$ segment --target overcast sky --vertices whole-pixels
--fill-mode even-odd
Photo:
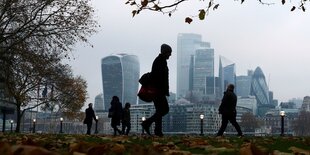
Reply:
[[[305,12],[298,10],[294,12],[290,12],[291,4],[282,5],[278,3],[270,6],[258,4],[258,1],[246,0],[241,6],[240,2],[232,0],[219,0],[220,5],[218,10],[211,12],[204,21],[200,21],[196,18],[190,25],[184,22],[185,17],[198,14],[199,7],[191,2],[184,2],[171,17],[155,12],[145,11],[133,18],[131,13],[132,9],[129,5],[125,5],[125,0],[113,0],[107,1],[97,0],[93,0],[92,3],[95,8],[96,14],[98,21],[101,26],[98,33],[90,38],[90,40],[94,47],[78,45],[73,53],[75,59],[68,62],[71,64],[76,75],[81,75],[87,80],[89,98],[86,102],[94,102],[95,96],[102,92],[101,59],[114,53],[123,53],[134,54],[139,57],[141,69],[141,74],[150,70],[153,59],[159,54],[160,44],[165,43],[170,44],[173,49],[172,55],[168,61],[168,66],[170,70],[170,87],[172,92],[176,92],[176,51],[177,37],[178,33],[192,33],[201,34],[204,41],[210,42],[215,51],[216,74],[218,71],[218,61],[219,55],[223,56],[235,63],[237,75],[246,75],[248,68],[253,70],[259,65],[264,73],[270,90],[274,92],[274,97],[280,101],[287,101],[292,98],[302,98],[310,94],[310,69],[310,48],[309,44],[310,34],[310,9]]]

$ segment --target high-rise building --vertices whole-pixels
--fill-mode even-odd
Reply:
[[[140,69],[138,57],[136,55],[122,54],[113,54],[115,55],[108,56],[102,59],[101,62],[103,89],[104,103],[105,107],[110,107],[110,103],[113,96],[118,96],[123,105],[127,102],[131,103],[132,105],[137,104],[137,93],[139,85],[138,81],[139,79]]]
[[[254,72],[251,87],[251,95],[255,96],[257,100],[257,104],[260,105],[265,105],[270,104],[269,99],[269,90],[266,82],[265,77],[260,67],[257,67]]]
[[[246,97],[250,96],[251,86],[252,81],[252,77],[251,75],[247,75],[245,76],[237,76],[236,79],[236,88],[235,86],[236,94],[237,96]]]
[[[301,111],[308,111],[309,113],[310,109],[310,96],[305,96],[303,100],[303,102],[301,106]]]
[[[225,91],[228,84],[232,84],[236,85],[236,68],[235,63],[233,63],[229,60],[222,56],[220,56],[219,65],[219,79],[220,85],[219,83],[220,88],[220,92],[223,93]],[[222,97],[223,94],[219,96]]]
[[[197,92],[199,92],[205,96],[210,99],[214,99],[215,95],[215,90],[214,85],[215,87],[214,80],[214,49],[210,48],[206,48],[208,49],[200,49],[196,50],[195,54],[193,74],[193,90]]]
[[[103,94],[101,94],[103,93],[99,94],[95,97],[94,106],[94,110],[96,113],[106,111],[104,110],[108,110],[109,107],[106,107],[104,104],[103,98]]]
[[[197,34],[187,33],[179,33],[177,39],[177,98],[183,97],[188,93],[189,89],[189,83],[190,79],[189,78],[190,66],[190,62],[191,56],[195,54],[196,49],[209,48],[210,44],[206,42],[202,42],[202,38],[201,35]]]

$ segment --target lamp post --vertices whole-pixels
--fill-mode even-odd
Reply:
[[[200,129],[200,135],[203,136],[203,123],[204,115],[202,113],[200,116],[200,127],[201,131]]]
[[[280,111],[281,121],[281,132],[280,136],[284,136],[284,121],[285,111]]]
[[[10,121],[11,125],[11,132],[13,132],[13,122],[15,121],[12,120]]]
[[[35,132],[36,128],[35,130],[36,126],[36,119],[33,119],[33,128],[32,133],[36,133]]]
[[[143,116],[142,119],[142,123],[147,119]],[[142,125],[142,133],[144,136],[144,129]]]
[[[95,134],[99,133],[98,132],[98,118],[100,117],[96,116],[95,130]]]
[[[63,133],[63,128],[62,130],[63,126],[63,118],[61,116],[60,121],[60,133]]]

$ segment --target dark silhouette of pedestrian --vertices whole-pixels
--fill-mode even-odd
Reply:
[[[117,96],[113,96],[111,102],[111,108],[110,106],[109,113],[113,116],[109,116],[111,117],[111,127],[113,128],[114,132],[114,136],[118,135],[117,134],[117,131],[120,135],[122,134],[120,129],[119,129],[116,127],[120,125],[120,121],[122,117],[122,105]]]
[[[130,119],[131,121],[130,112],[130,107],[131,107],[130,103],[127,102],[125,105],[125,107],[123,109],[122,125],[122,133],[126,135],[128,135],[130,131],[131,127]]]
[[[228,122],[228,121],[234,126],[238,133],[238,136],[243,136],[242,132],[239,125],[236,120],[237,111],[236,113],[236,111],[237,97],[234,92],[234,86],[233,84],[229,84],[227,87],[227,89],[224,93],[221,104],[219,108],[219,112],[222,116],[222,123],[220,128],[217,134],[217,136],[223,136],[223,134],[227,126]]]
[[[168,113],[169,111],[169,107],[168,102],[166,96],[169,96],[169,79],[168,74],[169,70],[167,64],[167,59],[171,56],[172,50],[170,46],[166,44],[162,44],[160,53],[155,59],[153,62],[151,74],[152,82],[152,86],[156,88],[157,92],[155,97],[153,100],[155,108],[155,113],[149,118],[144,121],[141,125],[148,135],[151,135],[150,131],[150,127],[153,122],[155,122],[155,125],[154,134],[161,137],[163,136],[162,127],[162,117]]]
[[[83,123],[87,125],[87,132],[86,134],[90,135],[91,133],[92,122],[93,118],[97,123],[98,119],[97,121],[94,111],[92,107],[92,103],[90,103],[89,102],[88,107],[85,111],[85,116],[86,116],[83,122]]]

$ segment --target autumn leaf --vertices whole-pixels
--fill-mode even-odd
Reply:
[[[143,7],[147,6],[148,2],[148,0],[142,0],[141,3],[142,7]]]
[[[210,0],[208,7],[209,8],[212,6],[212,2]]]
[[[305,12],[305,7],[302,5],[301,7],[303,12]]]
[[[216,4],[213,8],[213,10],[218,9],[219,5],[220,4]]]
[[[189,24],[193,21],[190,17],[186,17],[185,20],[185,22]]]
[[[291,11],[294,11],[296,8],[294,5],[291,9]]]
[[[285,3],[285,0],[282,0],[282,5],[286,4]]]
[[[204,20],[205,18],[206,13],[204,9],[202,9],[201,11],[200,9],[199,18],[200,20]]]
[[[137,11],[138,10],[134,10],[132,11],[133,17],[136,15]]]

